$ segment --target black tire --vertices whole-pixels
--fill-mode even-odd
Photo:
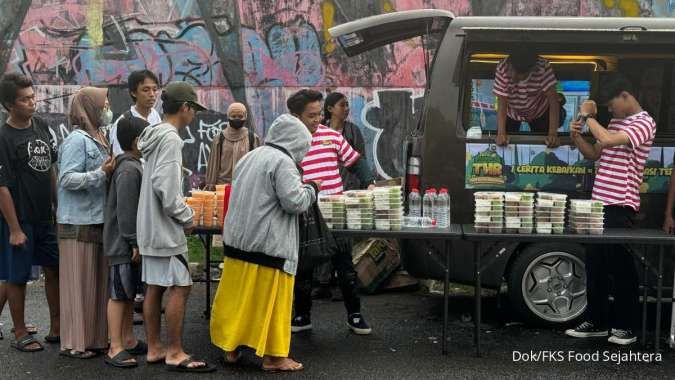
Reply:
[[[508,287],[508,294],[512,309],[524,322],[540,326],[563,328],[575,324],[582,317],[586,307],[586,284],[584,258],[584,249],[580,245],[574,244],[552,243],[530,244],[520,251],[512,262],[506,275]]]

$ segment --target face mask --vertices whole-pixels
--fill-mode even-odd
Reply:
[[[229,126],[235,129],[239,129],[243,127],[245,125],[246,121],[247,120],[235,119],[228,119]]]
[[[103,110],[100,117],[100,122],[102,126],[106,126],[111,124],[113,120],[113,112],[110,110]]]

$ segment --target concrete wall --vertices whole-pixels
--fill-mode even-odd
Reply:
[[[258,133],[263,134],[274,118],[285,110],[285,97],[300,88],[311,87],[322,91],[337,90],[348,95],[352,108],[351,120],[362,129],[368,143],[369,164],[381,177],[400,176],[404,168],[400,158],[401,131],[411,126],[419,109],[425,81],[423,52],[418,41],[408,42],[350,59],[345,56],[328,35],[329,28],[347,21],[379,13],[422,8],[448,9],[458,15],[653,16],[670,17],[675,15],[675,0],[328,0],[79,0],[49,1],[0,0],[0,72],[19,72],[31,76],[37,85],[42,115],[49,118],[54,132],[60,139],[68,133],[65,121],[70,95],[83,85],[112,86],[113,110],[121,113],[130,102],[124,85],[129,72],[146,67],[157,73],[163,83],[173,80],[185,80],[197,86],[200,99],[215,112],[202,115],[195,121],[186,135],[185,163],[193,172],[192,181],[196,186],[204,172],[211,140],[224,124],[222,112],[234,100],[245,102],[249,107]]]

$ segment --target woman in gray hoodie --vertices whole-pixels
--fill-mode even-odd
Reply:
[[[303,369],[302,365],[288,357],[290,346],[293,287],[298,261],[299,240],[298,215],[307,210],[316,200],[318,189],[316,184],[304,184],[298,166],[310,148],[312,136],[300,120],[290,115],[283,115],[275,120],[267,133],[264,146],[249,153],[238,163],[234,171],[230,205],[225,221],[223,236],[225,251],[224,269],[214,302],[210,325],[212,343],[225,351],[225,362],[236,363],[240,357],[239,347],[245,346],[253,348],[258,356],[263,357],[262,369],[266,371],[298,371]]]

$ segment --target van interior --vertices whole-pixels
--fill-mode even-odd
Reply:
[[[618,72],[624,74],[632,81],[637,97],[643,108],[650,113],[657,123],[657,142],[661,139],[675,137],[675,54],[652,45],[632,45],[628,50],[626,45],[614,46],[608,44],[596,45],[588,45],[580,44],[574,48],[565,45],[557,46],[546,44],[531,43],[527,45],[551,63],[558,81],[557,90],[564,98],[565,120],[559,130],[560,135],[569,134],[569,124],[576,118],[580,104],[587,99],[595,99],[600,92],[607,73]],[[454,75],[463,83],[458,83],[464,95],[461,102],[462,112],[462,120],[458,122],[458,136],[464,136],[466,129],[480,127],[483,137],[496,134],[497,124],[497,98],[492,92],[497,64],[508,57],[509,43],[478,43],[472,46],[467,42],[462,58],[464,62],[458,66],[464,75]],[[607,125],[611,117],[605,105],[599,104],[599,118],[602,125]],[[524,135],[534,134],[524,121],[519,134]]]

